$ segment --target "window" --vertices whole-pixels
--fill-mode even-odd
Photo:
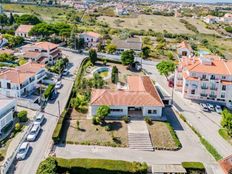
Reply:
[[[226,78],[226,76],[222,76],[222,79],[225,80]]]
[[[225,98],[225,93],[221,93],[221,98]]]
[[[226,85],[222,85],[222,90],[225,91],[226,89]]]
[[[7,89],[11,89],[11,84],[9,83],[7,83]]]
[[[206,79],[206,75],[204,75],[206,74],[202,75],[202,79]]]
[[[215,75],[211,75],[211,78],[210,79],[214,80],[215,79]]]
[[[195,94],[195,90],[191,90],[191,94]]]
[[[123,109],[110,109],[110,112],[123,112]]]
[[[157,110],[148,110],[148,114],[157,114]]]

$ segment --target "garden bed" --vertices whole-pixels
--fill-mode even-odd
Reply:
[[[181,145],[175,134],[174,130],[173,129],[171,130],[169,123],[165,122],[155,121],[150,125],[148,123],[148,130],[149,130],[152,142],[153,145],[155,149],[160,150],[177,150],[181,148]]]

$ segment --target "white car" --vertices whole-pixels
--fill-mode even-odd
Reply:
[[[211,111],[215,111],[214,105],[213,105],[209,103],[206,104],[209,110]]]
[[[36,124],[35,126],[34,124],[28,136],[27,137],[27,141],[35,141],[36,138],[39,133],[40,129],[41,129],[40,125]]]
[[[20,147],[16,157],[18,160],[24,160],[29,150],[29,143],[27,142],[26,142],[22,143],[22,145]]]
[[[201,108],[202,106],[203,111],[207,111],[208,113],[209,109],[205,103],[200,103]]]
[[[41,125],[44,119],[44,114],[43,113],[39,113],[36,117],[34,121],[34,125],[39,124],[37,125]]]
[[[222,113],[222,109],[220,105],[216,105],[215,107],[215,111],[220,114]]]
[[[59,89],[63,86],[62,85],[61,81],[58,81],[55,86],[55,89]]]
[[[62,74],[65,76],[68,76],[69,75],[69,71],[66,69],[64,69]]]

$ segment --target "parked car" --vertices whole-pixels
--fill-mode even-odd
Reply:
[[[56,82],[55,89],[59,89],[63,86],[62,85],[61,81],[57,81],[59,82]]]
[[[35,141],[36,138],[39,133],[40,129],[41,129],[40,125],[37,124],[33,126],[28,136],[27,137],[27,141]]]
[[[206,104],[209,110],[211,111],[215,111],[214,105],[213,105],[209,103]]]
[[[68,76],[69,75],[69,71],[66,69],[64,69],[62,75],[64,76]]]
[[[50,99],[53,100],[54,100],[58,97],[58,93],[57,90],[54,90],[51,95]]]
[[[215,107],[215,111],[220,114],[222,113],[222,109],[220,105],[216,105]]]
[[[200,103],[201,108],[202,106],[203,111],[204,111],[208,112],[209,110],[206,104],[204,103]]]
[[[18,160],[24,160],[25,159],[27,154],[29,150],[29,146],[30,147],[28,142],[23,142],[25,143],[21,143],[23,144],[21,145],[17,154],[16,157]]]
[[[36,117],[34,123],[34,125],[39,124],[37,125],[41,125],[44,120],[44,114],[43,113],[39,113]]]

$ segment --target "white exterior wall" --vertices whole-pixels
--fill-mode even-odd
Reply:
[[[109,116],[127,116],[128,114],[128,107],[126,106],[110,106],[110,109],[121,109],[124,111],[120,112],[110,112]],[[91,116],[92,116],[96,115],[98,107],[101,107],[99,106],[93,105],[89,108],[91,108]]]
[[[13,114],[15,110],[16,106],[16,100],[11,100],[11,102],[4,107],[2,108],[0,108],[0,133],[2,129],[3,128],[12,121],[13,121]]]
[[[90,47],[95,46],[93,47],[97,46],[97,44],[99,40],[99,38],[90,36],[90,35],[85,34],[81,34],[80,37],[83,38],[85,43],[87,43],[87,46]]]
[[[29,36],[28,32],[17,32],[16,31],[15,36],[20,36],[24,38],[28,38]]]
[[[187,52],[187,55],[185,56],[189,57],[191,55],[191,51],[189,49],[185,48],[178,48],[177,51],[179,56],[182,56],[183,54],[183,52]]]
[[[154,106],[155,107],[143,107],[143,116],[157,117],[161,117],[162,115],[162,107],[158,107]],[[156,110],[156,114],[150,114],[149,115],[148,110]]]

